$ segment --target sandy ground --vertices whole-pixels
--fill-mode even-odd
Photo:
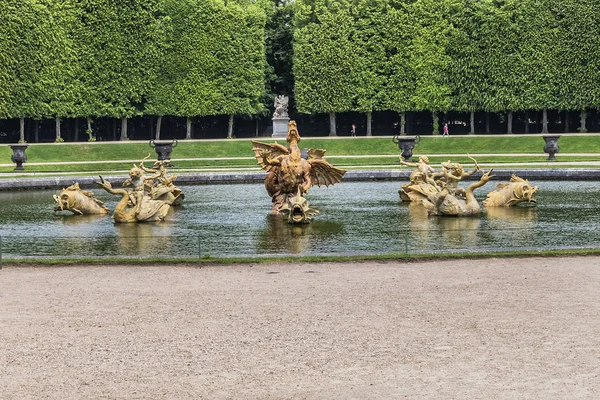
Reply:
[[[511,399],[600,399],[600,257],[577,257],[446,261],[414,263],[278,264],[195,267],[183,266],[5,267],[0,273],[0,399]]]

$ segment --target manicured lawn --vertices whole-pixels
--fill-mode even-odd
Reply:
[[[479,163],[510,162],[544,162],[548,156],[543,152],[544,142],[540,136],[463,136],[439,137],[424,136],[413,151],[415,159],[419,154],[428,154],[432,163],[437,163],[451,159],[458,162],[471,163],[466,154],[490,154],[487,156],[477,156]],[[87,143],[33,144],[26,151],[29,163],[103,161],[108,162],[95,164],[25,165],[27,171],[34,172],[104,171],[117,170],[127,170],[132,164],[121,160],[140,161],[150,153],[149,166],[157,155],[147,142],[130,142],[115,143]],[[315,138],[305,139],[300,142],[301,148],[316,148],[328,150],[326,155],[334,165],[354,166],[397,166],[400,151],[389,137],[376,137],[368,138]],[[178,168],[215,168],[257,167],[253,157],[251,140],[223,140],[207,141],[180,141],[171,154],[172,159],[186,159],[234,157],[228,160],[183,160],[175,162]],[[564,135],[559,140],[560,152],[558,156],[559,161],[600,161],[600,136],[572,136]],[[0,147],[0,163],[10,163],[12,151],[6,144]],[[566,155],[570,153],[595,153],[599,156],[584,157]],[[0,172],[12,172],[13,167],[0,167]],[[369,156],[374,157],[344,158],[339,156]],[[513,154],[516,156],[491,156],[494,154]],[[520,154],[539,154],[539,156],[517,156]],[[275,142],[271,139],[259,139],[266,142]],[[276,141],[283,144],[285,140]]]

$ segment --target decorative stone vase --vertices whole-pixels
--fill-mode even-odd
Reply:
[[[401,155],[405,161],[409,160],[413,156],[412,150],[414,149],[416,142],[416,136],[401,136],[397,135],[392,138],[393,142],[398,146],[401,151]]]
[[[177,146],[178,142],[175,138],[174,140],[170,141],[159,141],[151,140],[149,144],[151,148],[154,148],[158,156],[158,161],[170,161],[170,155],[173,148]]]
[[[562,137],[559,135],[542,135],[542,137],[545,141],[545,145],[544,150],[545,153],[549,154],[549,156],[547,160],[556,160],[555,154],[560,152],[559,151],[559,147],[557,143],[559,138]]]
[[[11,161],[15,163],[16,163],[16,168],[13,170],[24,170],[23,163],[27,161],[27,156],[25,155],[25,151],[28,146],[29,145],[23,144],[19,144],[15,145],[10,145],[11,149],[13,150],[13,154],[11,157]]]
[[[291,118],[287,117],[274,117],[272,118],[273,124],[273,130],[272,137],[282,138],[286,138],[288,133],[288,124]]]

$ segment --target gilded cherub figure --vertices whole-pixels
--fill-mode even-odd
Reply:
[[[417,168],[410,174],[410,183],[402,185],[402,187],[399,191],[400,198],[404,201],[420,201],[435,193],[440,191],[440,190],[433,178],[435,171],[429,164],[429,158],[423,154],[419,159],[418,164],[400,160],[400,164]]]

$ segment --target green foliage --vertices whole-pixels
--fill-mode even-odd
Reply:
[[[72,1],[23,0],[8,2],[6,11],[11,15],[8,24],[14,28],[9,31],[6,40],[9,45],[7,61],[12,67],[10,88],[12,101],[4,113],[12,117],[38,117],[71,116],[80,95],[78,78],[77,48],[71,34],[77,19],[77,13]],[[16,21],[16,25],[10,24]]]
[[[13,96],[16,84],[17,62],[17,54],[14,50],[17,46],[20,22],[19,16],[16,12],[16,8],[12,1],[0,1],[0,118],[10,118],[13,114],[12,110],[14,101]]]
[[[560,102],[558,106],[563,109],[572,110],[581,110],[587,108],[600,108],[600,45],[600,14],[598,10],[598,0],[560,0],[553,2],[549,2],[548,6],[555,15],[555,23],[558,33],[553,44],[556,71],[559,75],[553,96]]]
[[[260,99],[264,92],[264,69],[265,65],[264,42],[264,26],[266,21],[264,11],[258,5],[251,3],[231,2],[225,3],[219,0],[165,0],[166,17],[163,31],[165,36],[159,59],[161,67],[150,92],[147,110],[150,114],[187,116],[229,114],[254,114],[263,109]]]
[[[165,18],[161,0],[128,0],[116,2],[108,0],[81,0],[81,24],[76,34],[82,48],[81,52],[82,78],[86,95],[79,116],[108,116],[118,118],[138,115],[143,111],[145,98],[160,68],[158,56],[163,39],[163,23]]]
[[[355,86],[356,67],[353,39],[354,21],[345,0],[300,0],[298,6],[295,20],[296,28],[294,35],[294,58],[295,94],[298,111],[305,113],[320,112],[340,112],[352,110]]]
[[[387,8],[388,0],[358,0],[353,13],[354,21],[352,35],[354,46],[352,57],[355,76],[355,81],[353,90],[354,96],[353,110],[367,112],[382,110],[386,110],[389,103],[389,92],[387,88],[389,77],[389,61],[387,57],[387,46],[391,42],[384,40],[388,31],[387,20]]]
[[[296,0],[0,0],[0,118],[110,117],[121,118],[144,114],[184,116],[261,113],[271,105],[275,94],[288,94],[302,113],[393,110],[398,111],[511,111],[548,109],[581,110],[600,107],[600,17],[597,0]]]
[[[294,93],[294,79],[292,71],[293,67],[293,32],[294,30],[293,21],[295,10],[295,2],[290,2],[286,0],[266,0],[265,9],[267,16],[267,23],[265,29],[265,50],[267,65],[265,69],[265,75],[266,91],[263,103],[269,106],[273,104],[274,98],[278,95],[287,95],[290,99],[290,114],[295,106]]]
[[[266,65],[264,41],[265,33],[266,16],[263,9],[257,4],[250,2],[236,1],[228,1],[223,12],[226,18],[217,37],[221,40],[222,47],[216,55],[221,64],[217,81],[220,91],[220,96],[215,103],[215,110],[212,114],[243,114],[250,115],[260,112],[264,107],[260,102],[265,90],[264,83],[264,69]]]
[[[406,50],[410,55],[410,62],[414,70],[415,81],[414,92],[411,97],[411,102],[414,106],[414,110],[448,110],[451,105],[451,91],[448,81],[448,72],[451,60],[451,56],[448,51],[451,38],[457,33],[449,18],[452,12],[455,1],[451,0],[418,0],[409,6],[409,9],[415,32],[412,42]]]

